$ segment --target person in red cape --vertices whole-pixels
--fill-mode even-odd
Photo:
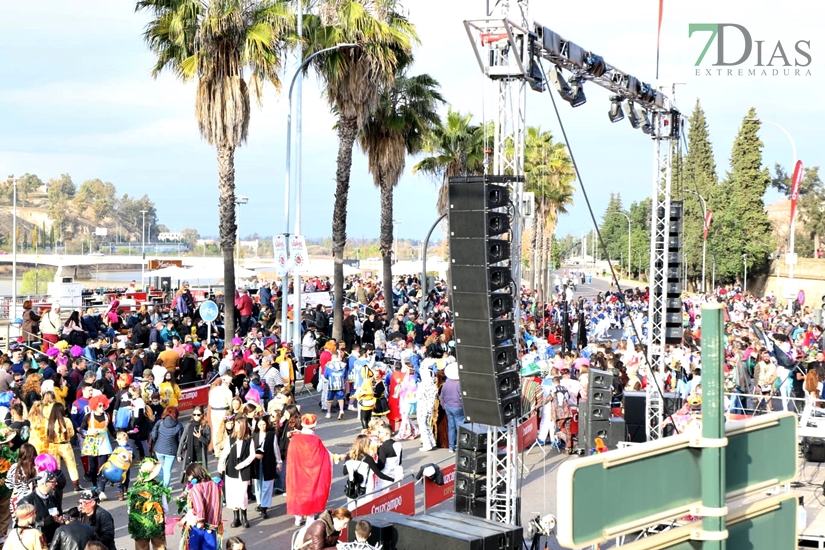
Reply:
[[[289,461],[287,461],[286,486],[287,490],[287,513],[295,516],[295,525],[300,526],[308,517],[325,511],[332,480],[332,462],[338,458],[331,454],[314,431],[317,424],[317,415],[310,413],[301,416],[301,432],[292,432],[289,447]]]

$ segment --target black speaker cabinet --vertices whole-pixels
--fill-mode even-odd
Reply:
[[[818,463],[825,462],[825,439],[819,438],[804,437],[802,443],[802,449],[803,455],[808,462],[816,462]]]
[[[487,455],[486,451],[477,451],[470,449],[466,449],[458,446],[456,456],[456,470],[462,472],[473,474],[485,475],[487,470]]]
[[[465,345],[458,348],[456,359],[458,363],[460,371],[478,371],[480,365],[484,365],[485,371],[488,375],[492,372],[488,365],[492,365],[495,372],[501,372],[511,369],[516,365],[518,360],[515,346],[511,345],[476,347]]]
[[[488,430],[488,426],[481,424],[466,423],[459,425],[457,435],[457,447],[461,449],[478,451],[482,451],[486,452],[487,446]]]
[[[465,514],[480,518],[486,518],[486,497],[477,498],[469,496],[461,495],[456,493],[454,497],[454,508],[456,513]]]
[[[619,443],[627,441],[627,432],[625,420],[622,418],[611,418],[609,422],[607,445],[610,449],[616,449]]]
[[[487,492],[487,480],[486,475],[477,475],[465,472],[455,471],[455,493],[467,496],[480,497],[486,496]]]
[[[457,532],[446,527],[442,527],[419,521],[417,517],[410,517],[392,513],[391,520],[395,531],[394,536],[395,550],[419,550],[423,548],[428,548],[442,550],[485,550],[483,538],[467,532]],[[378,514],[382,519],[389,514]]]
[[[497,522],[472,517],[452,511],[446,510],[430,512],[427,515],[446,520],[454,521],[469,527],[469,531],[472,532],[473,527],[477,525],[482,525],[489,529],[498,530],[506,534],[509,539],[505,542],[506,546],[500,547],[510,550],[521,550],[523,541],[523,529],[519,527]]]
[[[514,392],[518,392],[520,388],[520,380],[517,367],[510,370],[497,373],[489,372],[485,373],[481,373],[469,371],[460,371],[459,376],[462,398],[469,398],[493,401],[498,401]]]
[[[590,369],[589,376],[588,391],[597,390],[595,389],[611,390],[612,386],[613,375],[609,372],[596,369]]]
[[[498,524],[478,518],[456,514],[458,516],[464,518],[464,522],[451,517],[439,517],[428,514],[414,516],[417,520],[424,524],[438,527],[447,528],[459,532],[471,533],[481,538],[483,543],[484,550],[507,550],[512,548],[512,542],[513,538],[509,530],[502,529]]]
[[[596,405],[603,405],[610,406],[612,401],[612,389],[600,389],[588,388],[587,395],[587,402],[592,403]]]
[[[355,541],[355,524],[358,519],[363,519],[370,522],[371,526],[371,533],[367,540],[370,545],[375,546],[381,543],[383,550],[390,550],[395,547],[394,536],[394,530],[392,522],[389,519],[378,516],[367,516],[362,518],[355,518],[350,523],[347,530],[347,539],[350,543]]]
[[[646,396],[645,392],[624,391],[624,415],[629,441],[637,443],[642,443],[647,441]],[[664,393],[664,404],[663,417],[665,418],[671,414],[675,414],[681,406],[681,397],[676,393]],[[666,426],[663,433],[666,437],[673,434],[672,426]]]
[[[516,391],[511,394],[497,401],[477,399],[466,397],[462,398],[466,421],[497,426],[504,426],[512,420],[521,416],[521,395],[519,391]]]
[[[469,177],[451,177],[448,186],[448,197],[451,210],[484,210],[490,208],[498,208],[508,206],[510,193],[504,181],[497,182],[495,177],[486,176],[473,176]]]

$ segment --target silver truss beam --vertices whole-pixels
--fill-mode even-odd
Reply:
[[[666,334],[666,308],[667,298],[666,285],[668,270],[668,242],[670,219],[671,187],[672,179],[672,135],[670,127],[663,124],[668,114],[656,111],[653,115],[654,147],[654,175],[651,211],[650,269],[649,274],[650,287],[648,319],[648,361],[654,372],[647,373],[649,381],[654,376],[661,380],[659,373],[665,372],[663,364]],[[662,438],[664,399],[659,385],[650,381],[646,387],[646,430],[648,442]]]
[[[518,462],[518,448],[517,421],[515,420],[503,427],[488,426],[487,465],[487,519],[512,525],[516,525],[520,522],[518,504],[521,483]]]

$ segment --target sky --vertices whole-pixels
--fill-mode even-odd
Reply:
[[[193,227],[203,235],[218,234],[218,196],[215,151],[200,137],[194,115],[194,85],[180,83],[172,75],[150,76],[153,58],[141,38],[148,17],[134,12],[134,2],[119,0],[4,2],[0,29],[0,175],[34,173],[45,180],[68,172],[77,184],[96,177],[115,184],[120,194],[147,195],[156,203],[160,221],[173,231]],[[605,58],[607,63],[669,90],[677,82],[675,104],[688,115],[699,97],[707,115],[719,174],[727,172],[732,143],[749,107],[755,107],[759,117],[785,127],[795,143],[798,157],[808,166],[821,164],[825,106],[821,99],[825,72],[825,54],[814,33],[825,15],[825,6],[804,0],[732,2],[709,1],[665,2],[662,25],[659,78],[656,82],[657,0],[641,0],[629,4],[592,0],[588,3],[533,1],[529,18]],[[653,175],[653,145],[651,139],[625,121],[613,124],[608,121],[609,92],[591,84],[585,87],[588,103],[574,110],[561,101],[561,116],[594,210],[600,218],[611,192],[620,192],[626,206],[651,194]],[[429,73],[440,82],[443,95],[454,109],[472,113],[478,123],[495,117],[495,91],[479,69],[462,21],[485,18],[486,0],[404,0],[403,4],[420,37],[411,74]],[[281,233],[287,228],[284,213],[287,97],[269,87],[262,108],[253,107],[248,143],[236,152],[236,194],[251,198],[241,209],[240,235]],[[314,75],[304,79],[303,106],[302,234],[312,238],[330,237],[337,149],[334,121]],[[411,157],[396,193],[396,236],[421,240],[435,219],[436,181],[410,172],[417,159]],[[754,42],[752,55],[728,75],[715,75],[717,39],[710,47],[697,75],[696,62],[710,34],[687,35],[689,23],[735,23],[745,28]],[[362,152],[356,149],[353,160],[348,219],[349,238],[376,237],[379,231],[379,199]],[[780,42],[791,64],[807,60],[794,51],[798,40],[810,41],[810,62],[798,76],[770,75],[746,76],[757,61],[755,41],[762,41],[763,65]],[[791,140],[777,126],[763,124],[764,164],[793,165]],[[562,137],[547,93],[527,92],[527,124],[550,130],[558,141]],[[578,183],[574,206],[559,221],[557,233],[579,235],[593,228]],[[725,61],[734,62],[745,46],[740,30],[724,29]],[[283,81],[292,77],[296,64],[293,56],[287,61]],[[745,76],[736,76],[737,68],[746,68]]]

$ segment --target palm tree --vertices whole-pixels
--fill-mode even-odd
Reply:
[[[361,148],[367,153],[369,169],[375,184],[380,190],[381,196],[380,246],[383,262],[383,282],[386,317],[391,320],[393,314],[392,287],[393,207],[393,191],[404,171],[406,156],[420,153],[425,138],[440,121],[436,108],[437,104],[444,101],[438,90],[438,82],[427,74],[408,77],[403,69],[396,74],[393,84],[383,87],[378,107],[367,120],[358,137]]]
[[[541,254],[540,272],[542,276],[541,286],[546,295],[550,280],[550,270],[552,251],[552,238],[558,219],[559,214],[567,214],[567,207],[573,205],[575,170],[565,145],[561,143],[553,143],[547,150],[545,163],[548,177],[546,182],[540,186],[537,202],[539,203],[538,213],[542,229]]]
[[[484,143],[484,130],[482,126],[472,124],[472,114],[463,114],[450,108],[445,120],[430,133],[424,144],[424,151],[430,155],[419,162],[413,167],[413,174],[421,170],[441,181],[437,209],[439,214],[444,214],[447,210],[447,184],[450,177],[459,176],[479,175],[483,173],[485,156]]]
[[[157,58],[152,74],[156,77],[166,68],[185,81],[197,79],[195,111],[201,136],[216,148],[218,165],[220,238],[224,264],[224,289],[227,314],[225,318],[225,334],[228,339],[235,333],[234,318],[231,314],[235,288],[234,251],[236,238],[234,153],[247,139],[250,116],[250,91],[260,105],[264,81],[280,88],[279,71],[284,50],[285,36],[292,23],[287,0],[139,0],[136,7],[137,11],[148,11],[153,17],[145,29],[144,39]]]
[[[392,84],[397,69],[411,57],[411,48],[419,41],[414,26],[396,11],[396,0],[325,0],[319,7],[319,14],[305,17],[306,39],[304,46],[304,58],[322,49],[345,43],[359,44],[359,48],[341,49],[318,56],[313,64],[325,84],[327,98],[337,117],[337,130],[339,141],[337,160],[335,200],[332,223],[332,249],[334,261],[334,310],[333,337],[337,340],[342,337],[343,321],[343,257],[346,244],[346,219],[353,146],[357,135],[379,103],[381,89]]]

